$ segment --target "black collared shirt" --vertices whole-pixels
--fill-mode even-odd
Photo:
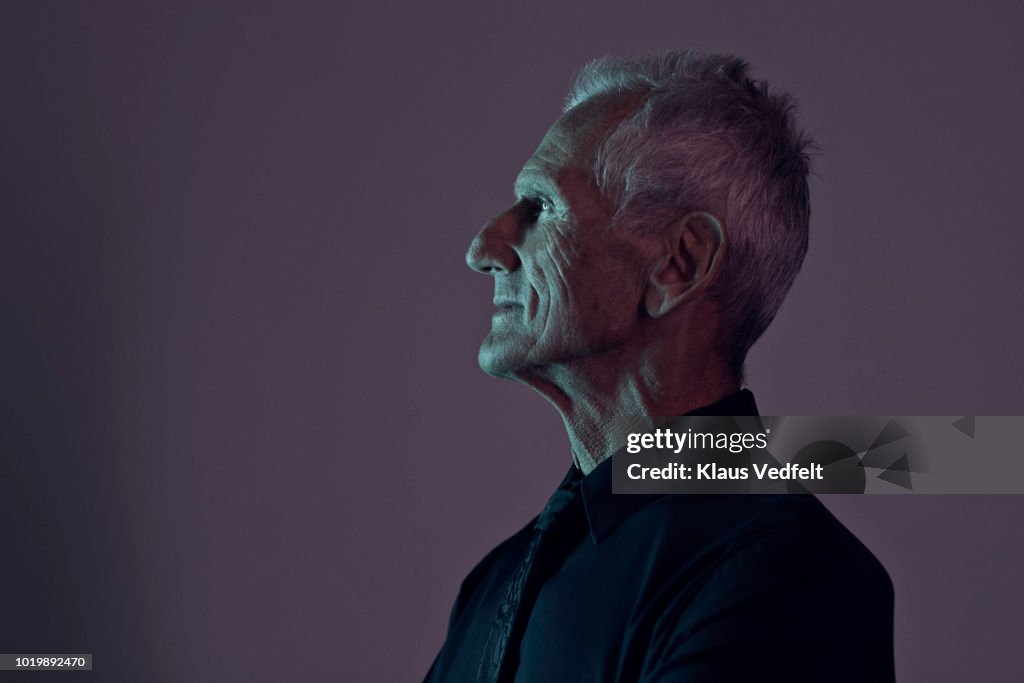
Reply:
[[[893,590],[888,575],[872,554],[811,495],[612,495],[611,458],[584,477],[573,467],[560,487],[579,487],[583,503],[577,531],[562,532],[560,556],[547,567],[515,648],[515,682],[606,682],[683,683],[766,681],[893,682]],[[450,618],[448,636],[426,680],[430,683],[474,683],[495,614],[529,542],[532,523],[490,552],[464,580]],[[752,394],[745,390],[692,414],[758,415]]]

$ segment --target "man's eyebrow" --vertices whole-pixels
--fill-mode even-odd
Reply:
[[[516,179],[513,188],[514,193],[518,196],[527,194],[532,190],[541,190],[547,193],[555,195],[559,195],[560,191],[556,183],[545,173],[539,169],[524,169]]]

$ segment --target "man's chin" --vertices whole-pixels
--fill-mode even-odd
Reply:
[[[491,376],[503,378],[511,378],[526,366],[527,349],[525,345],[512,339],[504,338],[498,338],[492,333],[483,341],[478,354],[478,362],[481,369]]]

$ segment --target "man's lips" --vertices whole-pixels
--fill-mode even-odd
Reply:
[[[524,306],[516,301],[508,299],[494,299],[495,310],[491,318],[495,321],[504,321],[517,320],[521,318]]]
[[[496,299],[492,302],[496,308],[500,310],[508,310],[518,308],[523,308],[522,304],[519,303],[513,300],[503,299]]]

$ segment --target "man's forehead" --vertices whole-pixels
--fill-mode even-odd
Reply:
[[[589,141],[584,129],[576,122],[563,116],[556,121],[547,132],[535,152],[526,162],[520,174],[520,180],[527,182],[537,182],[557,176],[570,168],[586,166],[589,155]]]
[[[635,108],[635,103],[621,98],[603,98],[585,102],[562,114],[549,129],[532,157],[527,161],[517,179],[516,185],[527,184],[533,185],[548,183],[568,173],[587,173],[587,169],[591,168],[596,145],[605,135],[610,127],[614,126],[627,114]]]

